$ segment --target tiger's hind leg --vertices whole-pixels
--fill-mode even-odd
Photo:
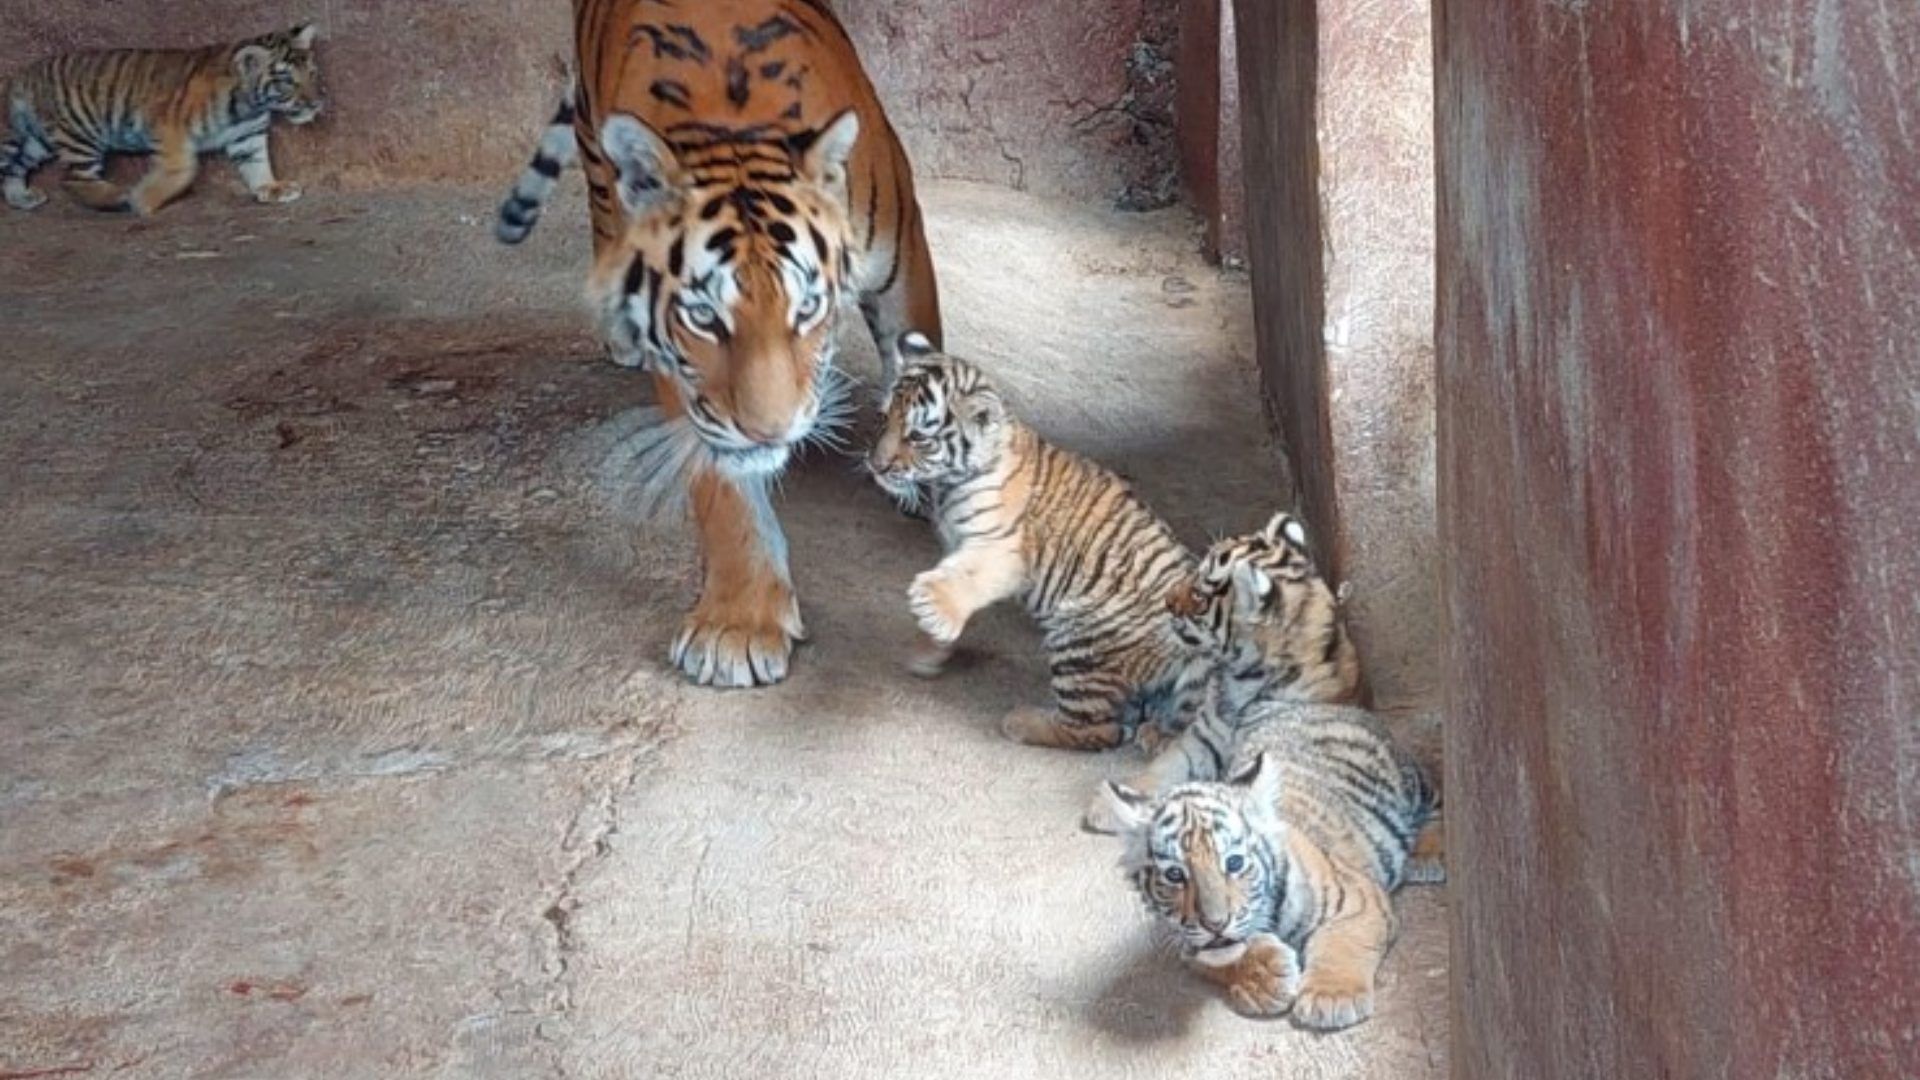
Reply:
[[[882,366],[880,392],[883,397],[891,388],[901,366],[898,344],[901,335],[910,330],[922,332],[937,349],[942,347],[943,333],[935,276],[919,207],[912,194],[906,193],[907,202],[901,209],[893,259],[886,261],[891,273],[861,300],[861,310],[876,343]],[[895,166],[903,171],[909,168],[902,153]]]
[[[0,144],[0,190],[9,206],[19,210],[32,211],[47,202],[47,195],[31,188],[28,182],[33,173],[52,156],[50,148],[30,135],[15,134]]]
[[[185,192],[192,184],[198,173],[198,156],[190,139],[184,131],[163,132],[159,137],[149,170],[127,198],[129,208],[143,216],[149,216]]]
[[[1417,884],[1441,884],[1447,880],[1445,860],[1445,833],[1444,820],[1436,815],[1427,821],[1415,838],[1405,865],[1403,877],[1406,882]]]
[[[65,170],[64,189],[71,198],[86,208],[108,212],[125,212],[131,209],[127,190],[106,178],[106,155],[104,149],[95,145],[85,137],[67,130],[57,130],[53,137],[56,155]]]

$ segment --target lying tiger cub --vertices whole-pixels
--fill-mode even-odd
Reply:
[[[1106,810],[1089,816],[1118,827],[1126,847],[1123,865],[1151,911],[1169,926],[1197,968],[1224,987],[1237,1010],[1256,1015],[1291,1013],[1304,1026],[1334,1030],[1371,1016],[1375,976],[1398,928],[1388,894],[1404,882],[1440,882],[1445,877],[1438,791],[1368,711],[1351,706],[1290,699],[1240,666],[1241,690],[1215,696],[1199,718],[1156,758],[1140,789],[1116,782],[1104,786]],[[1283,515],[1257,542],[1227,541],[1209,554],[1190,589],[1174,593],[1173,616],[1183,635],[1205,643],[1221,658],[1264,654],[1276,682],[1284,680],[1298,643],[1288,639],[1288,587],[1278,573],[1304,535]],[[1252,694],[1236,712],[1219,707],[1250,688]]]
[[[285,202],[300,197],[300,186],[275,179],[268,154],[267,129],[276,114],[297,125],[313,121],[323,104],[313,50],[317,28],[303,25],[234,43],[191,50],[115,50],[68,54],[40,61],[14,77],[6,104],[10,135],[0,146],[0,189],[9,205],[22,211],[38,208],[47,198],[27,185],[32,174],[56,156],[66,170],[65,188],[75,200],[92,209],[150,214],[189,189],[197,174],[199,154],[220,151],[236,164],[249,191],[260,202]],[[114,153],[152,153],[152,162],[146,176],[129,192],[105,177],[107,156]]]
[[[948,553],[938,566],[916,577],[909,592],[910,607],[932,644],[914,663],[917,674],[937,674],[972,614],[1000,600],[1020,595],[1044,632],[1058,709],[1016,708],[1002,723],[1006,736],[1028,744],[1085,749],[1112,748],[1132,738],[1144,723],[1177,732],[1212,664],[1175,634],[1163,598],[1192,574],[1193,558],[1168,527],[1116,476],[1092,462],[1049,444],[1007,412],[1000,396],[973,364],[935,352],[925,337],[908,332],[897,346],[905,364],[887,399],[885,425],[867,461],[877,483],[903,503],[917,504],[925,494]]]

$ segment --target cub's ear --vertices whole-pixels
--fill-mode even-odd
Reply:
[[[1005,418],[1004,405],[996,392],[983,389],[976,392],[957,405],[969,426],[978,431],[984,431],[1001,423]]]
[[[1278,513],[1269,521],[1264,530],[1264,535],[1269,543],[1277,545],[1284,543],[1306,552],[1309,546],[1306,530],[1301,520],[1290,513],[1283,511]]]
[[[273,55],[266,47],[258,45],[247,45],[234,52],[232,63],[235,73],[246,83],[250,85],[257,83],[266,75],[273,61]]]
[[[1274,589],[1272,578],[1264,571],[1250,563],[1242,562],[1234,566],[1232,573],[1235,613],[1242,615],[1251,615],[1265,611],[1270,604]]]
[[[617,170],[619,195],[627,210],[637,212],[684,188],[685,175],[670,144],[646,123],[627,113],[613,113],[601,124],[600,145]]]
[[[1229,773],[1226,781],[1233,786],[1243,788],[1263,805],[1271,807],[1277,803],[1281,789],[1279,767],[1270,754],[1263,752],[1252,761],[1244,764]]]
[[[1137,829],[1147,823],[1152,800],[1145,794],[1124,784],[1111,780],[1103,782],[1101,790],[1115,821],[1125,830]]]
[[[799,173],[804,179],[834,191],[844,200],[846,196],[846,166],[859,136],[859,118],[851,108],[842,111],[804,143],[799,155]]]
[[[935,353],[935,347],[925,334],[916,330],[910,330],[898,336],[896,350],[900,356],[911,359],[927,356]]]
[[[316,26],[311,23],[303,23],[294,27],[288,34],[293,48],[303,51],[310,50],[316,42],[318,31]]]

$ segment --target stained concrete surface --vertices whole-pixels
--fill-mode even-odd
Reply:
[[[494,190],[315,197],[284,208],[253,207],[217,169],[194,196],[149,223],[85,215],[57,201],[36,216],[0,215],[0,455],[0,1076],[307,1077],[1165,1077],[1440,1077],[1446,1070],[1444,900],[1439,889],[1403,894],[1407,933],[1388,961],[1377,1020],[1328,1038],[1240,1018],[1160,953],[1115,867],[1116,845],[1073,827],[1096,778],[1131,761],[1017,748],[994,733],[1004,709],[1045,694],[1034,634],[1011,609],[983,617],[956,669],[934,683],[907,678],[906,582],[938,556],[925,525],[898,516],[841,456],[814,456],[788,480],[782,503],[812,638],[783,687],[725,694],[685,687],[662,656],[694,583],[690,541],[680,528],[635,525],[605,471],[646,383],[600,360],[578,298],[585,234],[577,179],[532,242],[504,251],[489,239]],[[955,347],[989,365],[1034,424],[1128,472],[1191,540],[1258,523],[1287,485],[1259,417],[1246,283],[1201,265],[1191,218],[1068,209],[988,187],[932,183],[925,198]],[[1430,751],[1434,727],[1416,713],[1402,723]],[[870,351],[848,364],[871,379]]]

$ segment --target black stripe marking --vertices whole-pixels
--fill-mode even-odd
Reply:
[[[800,33],[802,28],[784,15],[776,15],[753,27],[736,27],[733,35],[743,50],[743,55],[750,56],[765,50],[789,35]]]
[[[690,110],[691,106],[689,93],[685,84],[672,80],[660,79],[653,82],[649,88],[650,94],[657,100],[683,110]]]

